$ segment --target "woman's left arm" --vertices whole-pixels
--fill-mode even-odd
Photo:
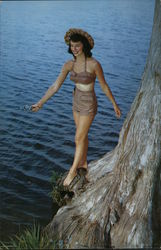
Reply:
[[[95,73],[97,77],[103,91],[110,100],[112,103],[117,117],[119,118],[121,116],[121,112],[119,108],[111,91],[105,79],[103,71],[101,64],[97,61],[95,65]]]

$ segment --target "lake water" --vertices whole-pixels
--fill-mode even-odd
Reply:
[[[102,65],[106,79],[122,112],[121,120],[116,118],[112,105],[100,88],[99,82],[96,80],[95,89],[98,101],[98,111],[89,133],[89,142],[88,161],[98,159],[117,145],[120,130],[139,88],[147,56],[152,28],[155,1],[151,0],[105,0],[96,1],[0,1],[0,8],[0,196],[1,200],[0,211],[0,239],[4,239],[19,231],[23,226],[30,225],[35,221],[43,225],[48,224],[57,209],[48,194],[53,190],[50,181],[53,170],[60,171],[68,170],[72,163],[75,145],[74,141],[75,127],[72,115],[72,92],[74,85],[70,80],[68,76],[58,93],[48,101],[38,113],[34,113],[23,110],[24,105],[30,105],[38,101],[46,91],[49,86],[55,81],[64,63],[73,57],[67,51],[67,47],[64,41],[64,34],[71,27],[81,28],[89,32],[95,40],[95,46],[92,51],[94,56]]]

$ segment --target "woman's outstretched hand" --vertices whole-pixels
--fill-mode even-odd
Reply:
[[[121,112],[117,104],[113,106],[115,107],[114,108],[117,118],[120,118],[121,114]]]
[[[40,111],[38,110],[42,108],[42,106],[38,103],[35,104],[31,106],[31,111],[35,112]]]

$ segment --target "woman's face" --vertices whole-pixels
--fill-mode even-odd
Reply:
[[[76,57],[81,54],[83,53],[83,46],[82,42],[78,41],[80,42],[75,42],[71,41],[70,43],[70,47],[72,52],[75,57]]]

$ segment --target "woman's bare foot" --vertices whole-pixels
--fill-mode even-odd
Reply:
[[[73,180],[77,174],[77,172],[75,171],[70,170],[68,174],[63,183],[64,186],[69,186],[70,184]]]
[[[88,177],[88,166],[86,165],[82,165],[84,166],[79,166],[77,169],[77,171],[78,175],[82,176],[82,174],[85,178],[87,182],[89,182]]]

